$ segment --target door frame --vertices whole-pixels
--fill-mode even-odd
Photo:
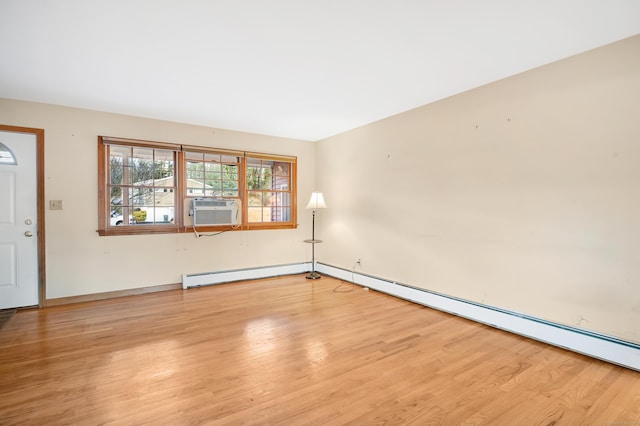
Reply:
[[[46,291],[45,230],[44,175],[44,129],[22,127],[0,124],[0,131],[34,134],[36,137],[36,157],[37,179],[37,251],[38,263],[37,267],[38,273],[38,307],[42,308],[46,306]]]

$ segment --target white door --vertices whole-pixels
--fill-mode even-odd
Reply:
[[[6,131],[0,131],[0,309],[38,305],[39,301],[38,277],[37,195],[37,138],[35,134]]]

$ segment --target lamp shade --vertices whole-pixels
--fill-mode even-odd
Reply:
[[[321,192],[313,192],[309,201],[306,207],[306,209],[312,209],[314,210],[327,208],[324,200],[323,195]]]

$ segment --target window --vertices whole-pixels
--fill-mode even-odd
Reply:
[[[193,228],[189,207],[191,200],[198,198],[234,200],[239,214],[237,225],[198,226],[198,232],[232,230],[296,228],[295,186],[296,172],[296,158],[292,157],[213,148],[144,141],[100,136],[98,140],[99,168],[99,235],[110,235],[179,232],[192,232]]]
[[[267,223],[288,222],[291,216],[290,177],[290,163],[258,158],[247,158],[247,187],[248,221],[252,223]]]
[[[0,142],[0,165],[4,164],[5,165],[17,165],[17,163],[14,155],[10,149],[7,146]]]

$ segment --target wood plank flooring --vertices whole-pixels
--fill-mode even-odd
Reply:
[[[340,281],[325,277],[313,282],[302,275],[172,291],[18,312],[0,332],[0,425],[196,425],[200,424],[241,425],[406,425],[640,425],[640,373],[540,343],[386,295],[347,284],[335,292]]]

